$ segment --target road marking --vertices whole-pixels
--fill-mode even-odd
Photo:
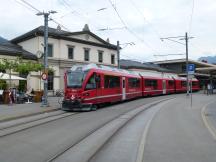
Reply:
[[[201,113],[201,114],[204,124],[205,125],[212,136],[215,141],[216,139],[216,131],[215,127],[214,127],[206,116],[206,110],[207,106],[215,102],[215,101],[212,102],[207,104],[202,108]]]
[[[176,99],[174,98],[168,101],[163,102],[158,109],[154,112],[153,113],[149,120],[148,121],[145,127],[142,135],[141,140],[138,151],[137,155],[136,162],[143,162],[144,160],[144,151],[146,142],[147,136],[150,126],[151,123],[154,118],[159,111],[162,107],[163,106],[172,100]],[[158,106],[160,105],[155,105]]]

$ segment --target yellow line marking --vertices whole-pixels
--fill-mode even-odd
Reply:
[[[206,116],[207,114],[206,115],[206,110],[207,106],[215,102],[215,101],[212,102],[207,104],[202,108],[201,113],[202,118],[205,125],[215,141],[216,139],[216,131],[215,127],[214,127]]]

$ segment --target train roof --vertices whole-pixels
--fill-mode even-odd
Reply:
[[[70,70],[73,71],[87,71],[91,69],[101,70],[104,71],[111,72],[116,74],[118,73],[119,75],[119,73],[123,75],[129,75],[133,76],[140,77],[139,73],[134,71],[131,71],[123,69],[119,69],[115,67],[111,67],[103,65],[99,65],[91,63],[89,64],[84,65],[82,64],[77,64],[73,66],[72,66]]]
[[[186,80],[186,78],[184,77],[179,77],[177,74],[173,73],[169,73],[154,71],[136,71],[121,69],[115,68],[117,67],[112,67],[103,65],[99,65],[92,63],[88,64],[77,64],[72,66],[70,70],[71,71],[87,71],[93,69],[95,69],[101,71],[112,72],[110,73],[117,75],[115,74],[122,75],[127,75],[135,77],[140,77],[140,76],[144,77],[157,78],[181,80]],[[193,81],[197,81],[197,79],[196,78],[192,78]]]

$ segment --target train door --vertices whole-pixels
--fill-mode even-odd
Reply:
[[[122,100],[125,100],[126,98],[126,90],[125,77],[122,77]]]
[[[163,86],[163,94],[166,94],[166,80],[163,80],[162,84]]]
[[[102,91],[101,87],[102,89],[101,82],[101,78],[100,74],[97,74],[95,78],[96,84],[96,89],[97,103],[101,103],[102,101],[101,97],[100,96],[102,95]]]

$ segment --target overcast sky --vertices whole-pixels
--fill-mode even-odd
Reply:
[[[109,38],[111,43],[116,44],[116,41],[119,40],[122,48],[121,53],[121,58],[143,61],[152,61],[179,58],[185,57],[185,55],[177,55],[159,56],[157,55],[178,54],[185,54],[185,46],[168,40],[161,41],[160,37],[184,36],[187,31],[190,36],[195,38],[189,40],[189,58],[193,59],[197,59],[202,56],[214,56],[216,52],[216,0],[90,0],[24,0],[39,10],[42,11],[54,10],[58,12],[51,17],[69,30],[69,31],[73,32],[82,30],[84,24],[89,24],[90,30],[101,38],[105,40]],[[43,17],[34,15],[38,12],[19,0],[1,0],[0,10],[1,14],[0,15],[1,22],[0,29],[0,36],[1,36],[9,40],[27,32],[43,24]],[[49,26],[56,28],[58,25],[49,20]],[[135,45],[125,45],[130,42],[134,42]],[[101,31],[98,29],[103,29],[107,28],[110,30]],[[174,39],[183,43],[185,43],[184,40]],[[120,17],[120,19],[116,12],[117,11]],[[103,10],[99,9],[106,8]]]

